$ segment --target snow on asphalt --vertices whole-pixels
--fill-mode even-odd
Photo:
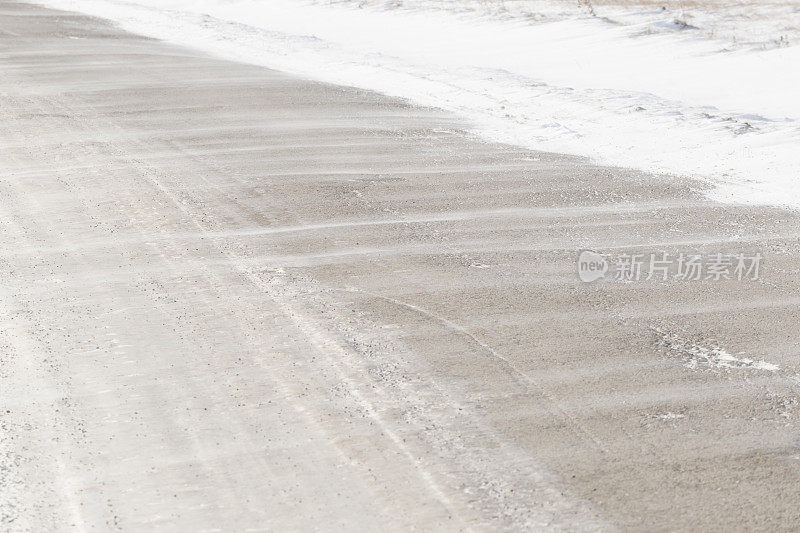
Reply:
[[[518,10],[502,14],[443,8],[443,4],[419,0],[407,7],[393,7],[398,3],[312,2],[305,0],[42,0],[47,6],[84,12],[116,21],[128,30],[205,50],[221,57],[252,63],[323,81],[366,88],[421,104],[447,109],[467,118],[477,134],[489,140],[512,143],[534,149],[587,156],[598,162],[707,179],[716,186],[707,194],[721,201],[800,206],[800,98],[800,48],[764,29],[780,29],[781,10],[771,19],[766,7],[758,8],[762,26],[754,22],[744,32],[752,41],[735,41],[731,35],[719,36],[659,10],[616,9],[613,20],[578,11],[563,13],[556,3],[537,2],[542,16]],[[706,11],[703,24],[710,24],[715,13]]]

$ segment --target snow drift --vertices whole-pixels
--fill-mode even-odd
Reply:
[[[260,65],[329,82],[365,88],[450,110],[468,118],[476,133],[490,140],[518,144],[534,149],[582,155],[604,163],[703,178],[717,185],[710,195],[718,200],[800,206],[800,50],[785,36],[740,42],[694,26],[661,9],[616,9],[612,18],[578,10],[566,12],[555,3],[538,2],[528,9],[488,13],[462,7],[469,3],[417,1],[404,8],[401,3],[316,2],[299,0],[41,0],[50,7],[80,11],[116,21],[128,30],[205,50],[219,56]],[[752,40],[761,27],[754,23],[746,33]],[[714,11],[704,12],[706,22],[714,20]]]

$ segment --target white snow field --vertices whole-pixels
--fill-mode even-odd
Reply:
[[[253,63],[323,81],[366,88],[421,104],[443,108],[466,117],[481,137],[541,150],[588,156],[598,162],[702,178],[715,185],[708,194],[717,200],[800,207],[800,47],[792,46],[799,38],[800,3],[794,2],[689,2],[637,5],[542,2],[432,0],[346,2],[286,0],[42,0],[47,6],[83,12],[114,20],[130,31],[202,49],[228,59]]]

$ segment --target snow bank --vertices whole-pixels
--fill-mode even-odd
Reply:
[[[634,11],[617,8],[608,19],[542,2],[542,17],[522,10],[490,14],[455,3],[417,1],[409,7],[393,8],[393,2],[372,2],[380,5],[282,0],[40,0],[50,7],[80,11],[117,21],[131,31],[199,48],[226,58],[253,63],[333,83],[356,86],[450,110],[468,118],[481,137],[542,150],[587,156],[598,162],[704,178],[717,185],[710,196],[725,201],[800,206],[800,47],[785,46],[788,41],[771,38],[745,43],[719,39],[660,10]],[[704,11],[706,23],[714,18]]]

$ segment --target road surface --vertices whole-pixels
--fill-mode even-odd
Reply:
[[[481,142],[456,117],[360,90],[326,85],[253,66],[236,64],[124,32],[101,20],[4,0],[0,5],[0,525],[2,531],[83,530],[586,530],[796,530],[800,519],[798,250],[799,215],[772,208],[724,206],[703,199],[701,182],[598,166],[582,159]],[[576,276],[576,254],[586,248],[608,253],[763,253],[760,280],[649,280],[582,282]]]

